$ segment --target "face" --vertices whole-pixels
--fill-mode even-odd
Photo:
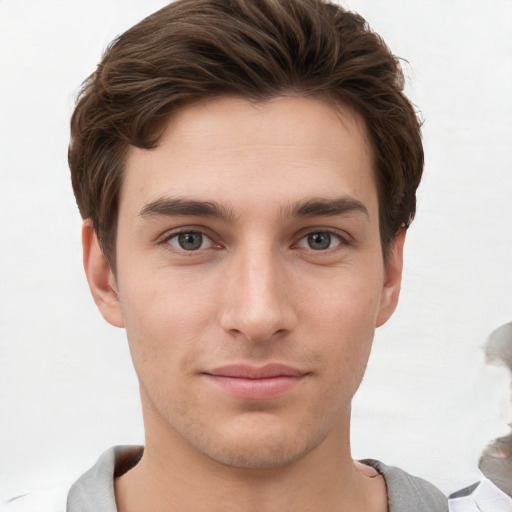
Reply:
[[[120,201],[117,246],[117,275],[114,281],[90,228],[84,228],[85,265],[93,293],[105,318],[114,325],[125,326],[141,390],[147,442],[178,443],[225,465],[256,468],[281,467],[348,435],[351,400],[361,380],[368,358],[375,328],[387,320],[396,305],[400,283],[402,235],[396,239],[388,264],[384,265],[379,234],[378,201],[370,151],[362,121],[348,109],[315,99],[281,98],[258,104],[235,98],[225,98],[185,108],[172,117],[158,147],[154,150],[130,149]]]

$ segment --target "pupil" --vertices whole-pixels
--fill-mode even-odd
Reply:
[[[192,232],[190,233],[181,233],[178,238],[179,245],[186,250],[196,250],[200,248],[202,244],[202,233],[197,233]]]
[[[316,233],[308,235],[308,244],[312,250],[321,250],[329,248],[331,241],[331,235],[328,233]]]

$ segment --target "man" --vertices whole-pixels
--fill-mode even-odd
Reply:
[[[84,265],[93,297],[107,322],[125,328],[140,386],[146,438],[144,447],[121,447],[110,450],[70,489],[68,511],[285,511],[429,511],[446,510],[446,500],[432,485],[376,461],[353,462],[350,453],[350,403],[362,378],[376,327],[386,322],[396,307],[400,288],[404,237],[415,211],[415,193],[424,166],[419,124],[413,108],[402,92],[403,78],[397,60],[359,16],[318,0],[181,0],[150,16],[118,38],[107,51],[97,70],[85,83],[73,116],[69,160],[76,200],[83,218]]]

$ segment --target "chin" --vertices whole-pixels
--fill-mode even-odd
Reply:
[[[258,428],[246,429],[242,428],[214,436],[214,442],[206,443],[201,447],[197,446],[203,453],[216,462],[228,467],[244,469],[273,469],[285,467],[294,463],[302,458],[317,447],[326,438],[321,432],[313,433],[305,429],[298,432],[284,425],[264,426],[259,424]],[[303,434],[308,431],[307,437]]]
[[[309,450],[305,447],[299,447],[288,439],[286,442],[280,442],[274,441],[272,444],[252,443],[247,442],[229,446],[217,446],[213,449],[208,451],[207,455],[217,463],[233,468],[246,469],[257,469],[261,470],[282,468],[290,465],[303,457]]]

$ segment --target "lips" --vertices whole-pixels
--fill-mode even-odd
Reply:
[[[255,400],[266,400],[279,397],[290,391],[298,385],[308,373],[296,368],[280,364],[269,364],[261,367],[247,365],[234,365],[226,366],[214,369],[203,374],[208,381],[219,388],[223,391],[242,399]]]

